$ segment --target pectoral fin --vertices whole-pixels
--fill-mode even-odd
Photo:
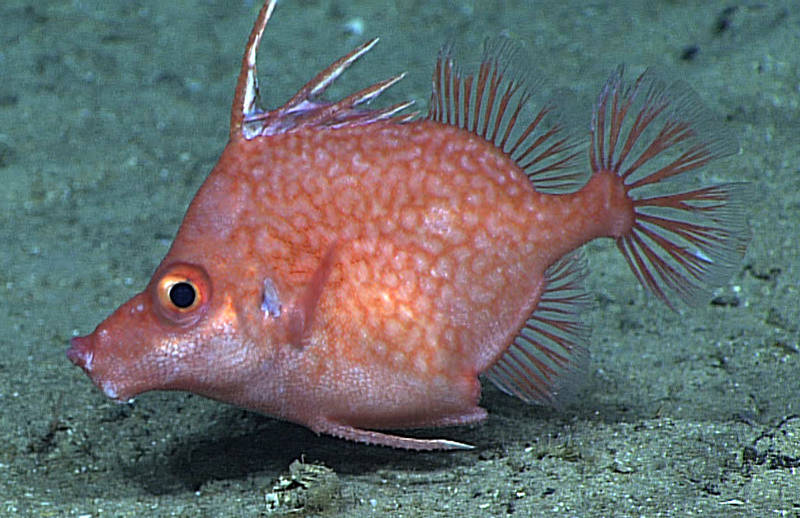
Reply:
[[[323,256],[318,266],[288,314],[288,335],[290,343],[300,348],[304,347],[308,342],[322,293],[331,273],[334,263],[336,244],[332,244]]]

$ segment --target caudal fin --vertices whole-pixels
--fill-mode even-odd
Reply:
[[[725,282],[739,266],[749,238],[744,209],[749,191],[748,185],[743,183],[710,184],[713,173],[692,174],[717,159],[737,152],[735,140],[715,121],[689,88],[679,83],[667,85],[646,72],[631,83],[623,80],[623,69],[619,68],[610,78],[599,96],[592,119],[590,157],[592,172],[611,171],[623,180],[625,192],[633,201],[634,221],[630,231],[616,238],[617,245],[640,283],[669,305],[676,296],[690,304],[701,302],[713,288]]]

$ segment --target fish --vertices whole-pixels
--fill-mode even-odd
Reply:
[[[369,104],[404,77],[400,73],[332,102],[324,91],[379,41],[371,39],[321,71],[280,108],[261,108],[256,53],[277,1],[267,0],[260,10],[244,54],[232,104],[229,139],[217,163],[192,200],[171,247],[144,290],[119,307],[90,334],[72,338],[66,354],[107,397],[122,403],[153,389],[185,391],[305,426],[315,432],[362,443],[414,450],[454,450],[473,446],[445,438],[417,438],[394,434],[395,430],[465,425],[486,420],[487,412],[480,404],[482,378],[529,404],[558,405],[580,382],[588,361],[588,328],[581,318],[591,300],[582,285],[588,270],[580,247],[593,239],[612,238],[641,285],[670,308],[701,303],[737,271],[749,240],[746,212],[749,187],[743,182],[709,183],[703,173],[711,163],[737,152],[736,140],[687,86],[646,72],[629,81],[620,66],[600,90],[586,131],[569,126],[555,98],[538,101],[541,88],[516,43],[503,37],[488,39],[478,68],[463,69],[452,47],[445,45],[435,62],[428,113],[410,112],[411,100],[376,109]]]

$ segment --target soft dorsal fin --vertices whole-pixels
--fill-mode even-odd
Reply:
[[[572,378],[582,372],[588,354],[584,346],[588,333],[587,327],[580,321],[579,315],[588,303],[588,297],[583,288],[583,280],[586,274],[586,265],[579,249],[561,258],[546,271],[546,287],[535,309],[507,350],[487,372],[488,379],[505,392],[518,397],[528,403],[559,404],[567,396],[564,392],[575,386]]]
[[[521,56],[521,47],[504,36],[486,41],[480,66],[476,73],[463,74],[456,63],[451,46],[446,46],[440,51],[433,74],[433,86],[427,119],[463,128],[485,139],[509,156],[528,176],[538,191],[556,194],[575,191],[584,185],[589,175],[579,165],[577,159],[582,153],[580,136],[568,132],[553,100],[547,100],[537,107],[534,103],[541,86],[529,71],[530,65]]]
[[[415,117],[416,113],[398,114],[403,110],[412,105],[413,101],[401,102],[386,108],[374,110],[358,107],[370,102],[403,78],[405,74],[400,74],[374,84],[334,102],[323,100],[319,98],[330,85],[351,65],[370,50],[378,41],[378,37],[366,42],[330,65],[305,85],[284,105],[269,112],[259,108],[259,93],[256,64],[257,51],[267,24],[278,0],[269,0],[262,7],[250,35],[243,59],[233,102],[229,138],[235,140],[243,138],[249,140],[257,137],[283,133],[302,127],[337,127],[367,124],[383,120],[392,120],[396,122],[405,122]]]

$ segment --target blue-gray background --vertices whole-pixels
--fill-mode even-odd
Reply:
[[[262,94],[267,107],[283,101],[322,67],[372,35],[383,40],[330,96],[406,70],[410,76],[392,90],[389,101],[410,97],[426,106],[431,67],[439,45],[448,39],[476,49],[485,37],[504,32],[521,41],[551,86],[564,89],[570,115],[588,126],[591,105],[610,70],[623,61],[636,73],[648,65],[689,83],[740,139],[741,152],[710,171],[714,179],[752,181],[753,203],[748,209],[754,237],[740,273],[717,294],[720,302],[739,302],[671,312],[643,293],[610,243],[589,244],[592,340],[590,368],[576,399],[560,411],[529,407],[487,388],[483,404],[491,412],[487,424],[473,428],[425,431],[420,436],[444,436],[478,445],[477,451],[455,454],[419,454],[351,444],[196,397],[176,393],[142,395],[133,406],[119,406],[105,399],[63,356],[70,336],[91,331],[110,311],[143,287],[170,244],[186,206],[225,145],[231,98],[244,44],[259,5],[237,0],[42,1],[4,0],[0,6],[0,473],[0,513],[41,516],[257,516],[266,510],[264,496],[293,459],[326,464],[338,474],[342,491],[305,511],[330,516],[520,516],[561,514],[567,516],[683,516],[690,512],[711,515],[769,516],[800,511],[800,482],[792,467],[800,462],[800,422],[798,333],[798,224],[800,217],[800,17],[796,2],[587,1],[281,1],[259,53]]]

